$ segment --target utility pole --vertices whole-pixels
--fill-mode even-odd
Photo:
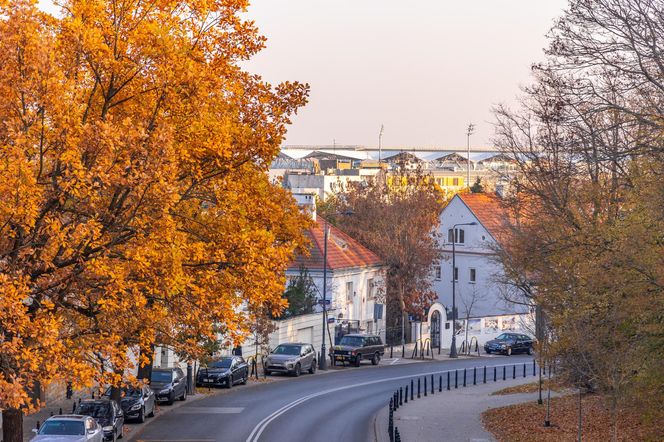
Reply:
[[[474,132],[475,126],[472,122],[468,124],[467,133],[467,180],[466,187],[470,187],[470,169],[471,165],[470,158],[470,137]]]
[[[384,126],[382,123],[381,126],[379,134],[379,165],[381,164],[382,160],[382,137],[384,130]]]

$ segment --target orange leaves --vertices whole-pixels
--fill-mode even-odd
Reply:
[[[275,88],[241,71],[236,61],[246,59],[262,47],[264,40],[251,23],[246,23],[236,14],[248,5],[246,1],[191,1],[157,0],[147,9],[139,3],[118,4],[110,1],[68,0],[61,18],[44,17],[29,1],[0,5],[0,155],[0,294],[0,347],[9,364],[0,368],[0,407],[27,405],[26,386],[60,377],[80,385],[123,381],[118,373],[136,366],[136,354],[156,343],[169,345],[182,354],[196,357],[207,339],[242,340],[250,325],[246,308],[280,305],[284,269],[291,260],[293,249],[302,244],[306,220],[285,191],[270,184],[264,170],[277,153],[290,115],[306,101],[307,86],[292,82]]]

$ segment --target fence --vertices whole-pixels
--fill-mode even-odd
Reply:
[[[473,385],[490,383],[492,377],[494,382],[508,379],[525,378],[532,372],[533,377],[538,375],[537,364],[533,359],[532,364],[528,363],[506,365],[475,367],[443,371],[438,373],[438,393],[442,393],[444,389],[448,391],[469,386]],[[429,395],[434,395],[436,390],[435,386],[436,374],[413,377],[410,382],[394,391],[389,401],[388,430],[390,442],[400,442],[401,438],[398,428],[394,422],[394,412],[409,402]],[[541,365],[544,375],[548,369],[555,374],[555,364],[549,366]]]

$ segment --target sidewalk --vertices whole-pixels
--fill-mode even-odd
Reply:
[[[537,393],[533,393],[491,396],[492,392],[516,385],[535,382],[538,378],[529,376],[525,378],[512,379],[456,389],[439,391],[436,387],[434,395],[423,396],[403,404],[394,414],[394,425],[399,431],[402,440],[424,442],[431,441],[460,442],[487,442],[495,440],[482,426],[481,415],[486,409],[537,400]],[[376,415],[375,428],[376,442],[389,442],[388,427],[389,412],[387,405]]]

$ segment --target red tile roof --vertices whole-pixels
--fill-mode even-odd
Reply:
[[[509,211],[501,199],[494,194],[480,193],[466,193],[457,195],[476,217],[479,221],[489,232],[499,244],[503,244],[510,236],[511,217]]]
[[[328,254],[327,258],[328,266],[328,270],[339,270],[378,266],[382,265],[382,261],[377,255],[343,232],[330,224],[330,230],[328,238]],[[323,270],[324,238],[324,227],[325,221],[319,216],[313,226],[306,233],[311,243],[309,256],[297,255],[291,266],[291,269],[303,266],[310,270]]]

